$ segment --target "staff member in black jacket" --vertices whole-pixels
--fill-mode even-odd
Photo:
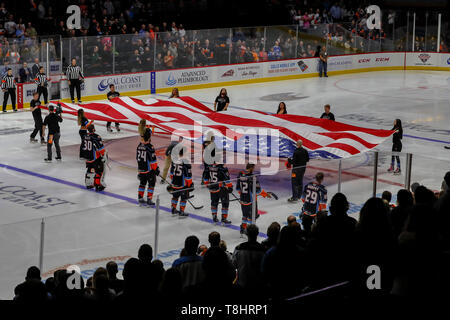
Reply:
[[[69,84],[70,95],[71,97],[72,103],[75,103],[74,93],[74,89],[76,89],[78,103],[82,103],[81,98],[81,84],[84,80],[84,76],[79,65],[76,64],[76,60],[74,57],[71,61],[71,65],[67,67],[66,74]]]
[[[17,111],[16,106],[16,82],[13,75],[12,74],[12,69],[8,67],[7,72],[4,76],[3,75],[1,86],[2,91],[4,92],[3,105],[3,112],[6,112],[6,108],[9,96],[10,98],[11,96],[12,108],[15,113]]]
[[[291,178],[292,188],[292,197],[287,200],[290,202],[297,202],[301,196],[303,188],[303,179],[306,169],[306,165],[309,160],[309,155],[306,149],[302,148],[302,141],[298,139],[297,143],[297,147],[294,152],[292,157],[288,159],[286,164],[287,168],[293,167],[292,172]]]
[[[33,100],[31,100],[30,105],[30,110],[32,113],[35,125],[35,127],[31,135],[30,136],[30,142],[37,142],[36,136],[39,131],[40,135],[41,144],[45,144],[45,141],[43,133],[43,123],[41,109],[40,110],[41,103],[39,99],[39,95],[36,91],[33,94]]]
[[[38,73],[40,68],[39,59],[37,58],[34,59],[35,63],[33,65],[31,71],[32,69],[32,77],[35,78],[37,74]]]
[[[39,95],[38,99],[40,99],[41,95],[42,94],[44,98],[44,103],[47,104],[48,102],[48,88],[47,90],[48,84],[48,79],[44,71],[44,67],[40,66],[39,71],[36,75],[34,80],[37,85],[37,89],[36,91]]]
[[[48,155],[46,159],[43,160],[46,162],[52,162],[52,146],[54,142],[57,155],[55,159],[60,160],[62,159],[61,155],[61,151],[59,143],[60,135],[60,129],[59,125],[63,120],[59,113],[56,113],[53,105],[49,105],[48,109],[50,113],[45,117],[42,130],[45,135],[45,127],[48,126],[47,149],[47,153]]]
[[[115,90],[115,86],[114,84],[110,84],[109,86],[110,90],[107,94],[107,99],[110,100],[112,99],[120,96],[120,94],[119,92]],[[106,124],[107,130],[108,132],[112,132],[111,126],[111,122],[107,122],[107,126]],[[115,121],[115,125],[117,132],[120,132],[120,123],[116,122]]]

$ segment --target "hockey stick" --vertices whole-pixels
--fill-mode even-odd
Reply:
[[[268,194],[273,198],[276,200],[280,199],[279,198],[274,192],[267,191],[267,195]]]
[[[189,200],[194,197],[193,194],[192,196],[188,196],[187,201],[192,207],[196,210],[202,209],[204,207],[203,205],[199,206],[196,206]],[[170,186],[174,186],[170,183],[160,175],[158,175],[162,180]]]

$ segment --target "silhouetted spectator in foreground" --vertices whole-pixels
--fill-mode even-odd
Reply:
[[[360,212],[359,220],[356,229],[356,233],[355,244],[357,248],[355,253],[356,265],[354,284],[359,294],[366,294],[384,296],[390,292],[392,286],[396,249],[396,240],[393,235],[392,227],[389,221],[388,210],[383,200],[379,198],[372,198],[367,200]],[[380,268],[381,276],[381,289],[371,290],[367,287],[368,267],[374,265]]]
[[[402,189],[397,192],[397,206],[392,210],[390,214],[390,218],[393,230],[394,237],[397,239],[401,232],[402,232],[409,214],[413,206],[413,197],[411,192],[405,189]]]
[[[292,226],[286,226],[281,229],[279,243],[267,251],[262,262],[262,273],[270,293],[274,298],[291,297],[301,293],[302,289],[307,285],[307,279],[309,279],[306,255],[304,249],[297,245],[301,236],[296,227]]]
[[[261,289],[263,288],[263,282],[261,272],[261,263],[265,253],[265,247],[257,241],[259,230],[257,226],[252,224],[247,227],[247,233],[248,241],[237,246],[233,254],[233,264],[237,270],[237,285],[254,292],[255,293],[261,293]]]
[[[275,246],[278,242],[280,231],[281,228],[279,223],[277,222],[272,222],[268,228],[267,231],[267,237],[266,239],[262,241],[262,245],[264,246],[266,251]]]
[[[175,260],[172,267],[178,269],[181,275],[183,285],[182,286],[183,289],[190,286],[200,283],[204,280],[204,275],[202,267],[203,258],[197,255],[197,250],[199,246],[199,239],[195,236],[188,236],[185,241],[184,251],[186,255]]]
[[[107,263],[106,268],[108,275],[109,283],[109,287],[114,291],[116,295],[123,291],[124,284],[123,280],[117,278],[118,269],[118,265],[115,261],[111,261]]]
[[[345,195],[341,193],[336,193],[331,200],[329,210],[331,215],[319,219],[313,231],[311,240],[308,247],[312,255],[312,259],[315,264],[311,271],[311,275],[315,281],[315,286],[320,287],[344,281],[350,280],[350,273],[354,263],[355,245],[354,243],[355,229],[357,222],[354,218],[348,216],[347,212],[349,208],[349,204]]]
[[[202,263],[202,268],[205,276],[203,281],[186,289],[186,298],[190,301],[198,301],[203,303],[207,303],[221,301],[243,301],[238,289],[233,283],[235,276],[235,271],[232,265],[224,251],[218,247],[212,247],[205,252]]]
[[[45,285],[41,282],[40,271],[38,267],[32,266],[27,271],[26,277],[24,282],[16,286],[14,291],[15,295],[14,300],[22,302],[33,303],[41,303],[47,301],[48,297]]]

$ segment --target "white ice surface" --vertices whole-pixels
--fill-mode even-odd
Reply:
[[[78,128],[73,117],[67,117],[62,125],[63,162],[43,163],[47,147],[28,143],[33,121],[30,112],[0,114],[0,298],[12,298],[14,286],[23,280],[27,267],[38,264],[41,219],[45,217],[45,230],[43,278],[50,276],[53,270],[68,264],[79,264],[86,278],[99,266],[103,266],[111,259],[123,264],[129,256],[136,256],[139,245],[146,242],[154,245],[155,209],[140,208],[132,202],[136,197],[137,182],[135,169],[118,161],[112,163],[112,170],[107,173],[108,194],[100,194],[83,189],[85,165],[77,158],[76,149],[79,143]],[[279,101],[286,101],[288,113],[320,117],[324,104],[330,103],[338,121],[365,127],[390,129],[395,118],[401,118],[404,124],[403,152],[413,153],[413,168],[412,179],[438,191],[445,171],[450,170],[450,150],[443,149],[443,145],[450,145],[450,74],[445,72],[417,71],[394,71],[355,74],[324,78],[316,78],[227,87],[231,102],[229,112],[236,108],[248,108],[275,112]],[[209,195],[198,187],[193,202],[204,205],[202,210],[194,210],[188,206],[187,211],[195,215],[186,219],[173,218],[163,209],[160,214],[158,251],[161,259],[168,266],[177,258],[186,236],[193,234],[199,236],[201,243],[207,244],[207,235],[214,230],[219,230],[230,251],[242,240],[235,229],[215,226],[202,220],[210,217]],[[343,161],[342,189],[352,204],[352,215],[357,216],[358,209],[372,193],[373,156],[367,154]],[[263,233],[272,221],[283,223],[288,215],[299,211],[299,204],[289,204],[285,201],[290,196],[288,175],[284,174],[271,182],[286,186],[278,201],[262,199],[258,208],[267,212],[257,221]],[[385,172],[391,157],[383,153],[380,157],[378,194],[387,189],[395,193],[405,181],[404,175],[394,176]],[[330,198],[336,191],[338,162],[314,162],[307,171],[306,180],[319,170],[325,171]],[[213,88],[180,92],[211,106],[220,88]],[[98,132],[111,143],[115,140],[137,135],[135,127],[124,125],[121,133],[109,134],[99,122]],[[241,215],[237,202],[231,202],[230,218],[235,226],[239,226]],[[161,207],[169,207],[170,200],[164,187],[158,183],[155,193],[161,193]],[[28,198],[33,196],[42,201],[51,197],[51,202],[37,204]],[[390,141],[386,141],[377,150],[390,151]],[[110,156],[114,161],[116,155],[111,151]],[[200,186],[198,175],[194,180]],[[262,185],[270,191],[271,185]],[[130,153],[129,160],[136,156]]]

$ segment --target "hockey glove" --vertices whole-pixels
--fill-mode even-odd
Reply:
[[[285,164],[286,168],[289,169],[291,168],[291,164],[288,159],[287,161],[286,159]]]
[[[160,170],[158,166],[155,171],[156,176],[159,176],[160,174]]]

